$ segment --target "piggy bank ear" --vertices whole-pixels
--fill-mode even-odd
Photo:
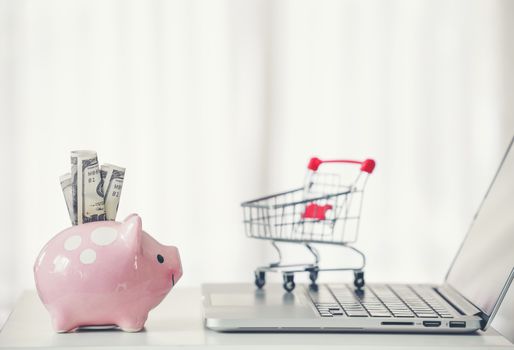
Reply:
[[[136,214],[130,214],[122,223],[122,228],[121,237],[125,242],[128,248],[136,253],[141,251],[142,226],[142,222],[140,217]]]

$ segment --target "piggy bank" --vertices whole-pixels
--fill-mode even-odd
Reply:
[[[37,259],[34,268],[34,274],[38,295],[50,314],[55,331],[60,332],[72,331],[82,326],[95,326],[112,325],[129,332],[139,331],[144,327],[149,311],[159,304],[182,276],[181,261],[177,247],[162,245],[143,230],[140,217],[133,213],[122,222],[106,221],[92,222],[71,227],[59,233],[44,246]]]

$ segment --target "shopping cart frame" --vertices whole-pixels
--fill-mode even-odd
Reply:
[[[346,160],[321,160],[317,158],[311,158],[308,167],[309,168],[307,184],[302,187],[265,196],[241,203],[245,216],[244,224],[247,237],[270,241],[278,256],[278,260],[267,265],[258,267],[254,272],[256,287],[261,288],[265,285],[267,272],[278,272],[283,274],[283,288],[289,292],[295,288],[294,273],[309,272],[310,288],[317,289],[316,282],[320,271],[354,271],[354,285],[360,291],[365,283],[363,270],[366,264],[366,258],[364,253],[352,245],[357,239],[360,222],[360,213],[362,209],[363,193],[369,176],[375,168],[375,161],[369,158],[364,161]],[[339,220],[339,216],[329,220],[324,217],[319,220],[305,221],[305,217],[307,205],[314,203],[328,203],[332,200],[337,200],[344,197],[344,202],[348,209],[351,205],[352,197],[356,192],[361,194],[357,217],[349,217],[347,211],[345,220],[356,219],[355,240],[340,240],[313,239],[312,234],[310,238],[294,237],[280,237],[274,230],[283,225],[273,222],[279,215],[270,216],[269,212],[280,210],[284,213],[286,208],[304,207],[304,213],[299,221],[284,224],[290,226],[292,232],[308,223],[315,224],[324,224],[332,222],[332,230],[334,230],[335,222]],[[319,166],[324,163],[349,163],[361,165],[360,171],[356,179],[349,186],[339,185],[346,190],[297,200],[291,202],[262,205],[267,201],[287,196],[293,197],[297,194],[304,193],[312,184],[309,175],[317,172]],[[358,255],[362,263],[355,266],[347,267],[341,267],[321,268],[319,264],[321,258],[318,251],[312,244],[332,244],[347,248]],[[282,264],[283,253],[276,242],[301,244],[312,254],[314,261],[309,263],[289,264]],[[252,225],[260,225],[264,234],[254,234]],[[251,217],[252,210],[261,211],[261,216],[256,219]],[[366,174],[362,184],[358,189],[357,184],[363,173]],[[247,210],[250,210],[249,220]]]

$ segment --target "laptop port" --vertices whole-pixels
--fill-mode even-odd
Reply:
[[[464,321],[450,321],[449,323],[449,327],[452,328],[465,328],[466,326],[466,322]]]
[[[441,322],[439,321],[423,321],[423,325],[426,327],[439,327],[441,324]]]
[[[382,324],[381,325],[399,326],[413,326],[414,324],[414,322],[410,322],[392,321],[394,322],[388,321],[384,321],[380,323]]]

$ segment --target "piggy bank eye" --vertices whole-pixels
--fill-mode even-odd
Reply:
[[[162,264],[164,261],[164,257],[162,255],[158,254],[157,257],[157,261]]]

